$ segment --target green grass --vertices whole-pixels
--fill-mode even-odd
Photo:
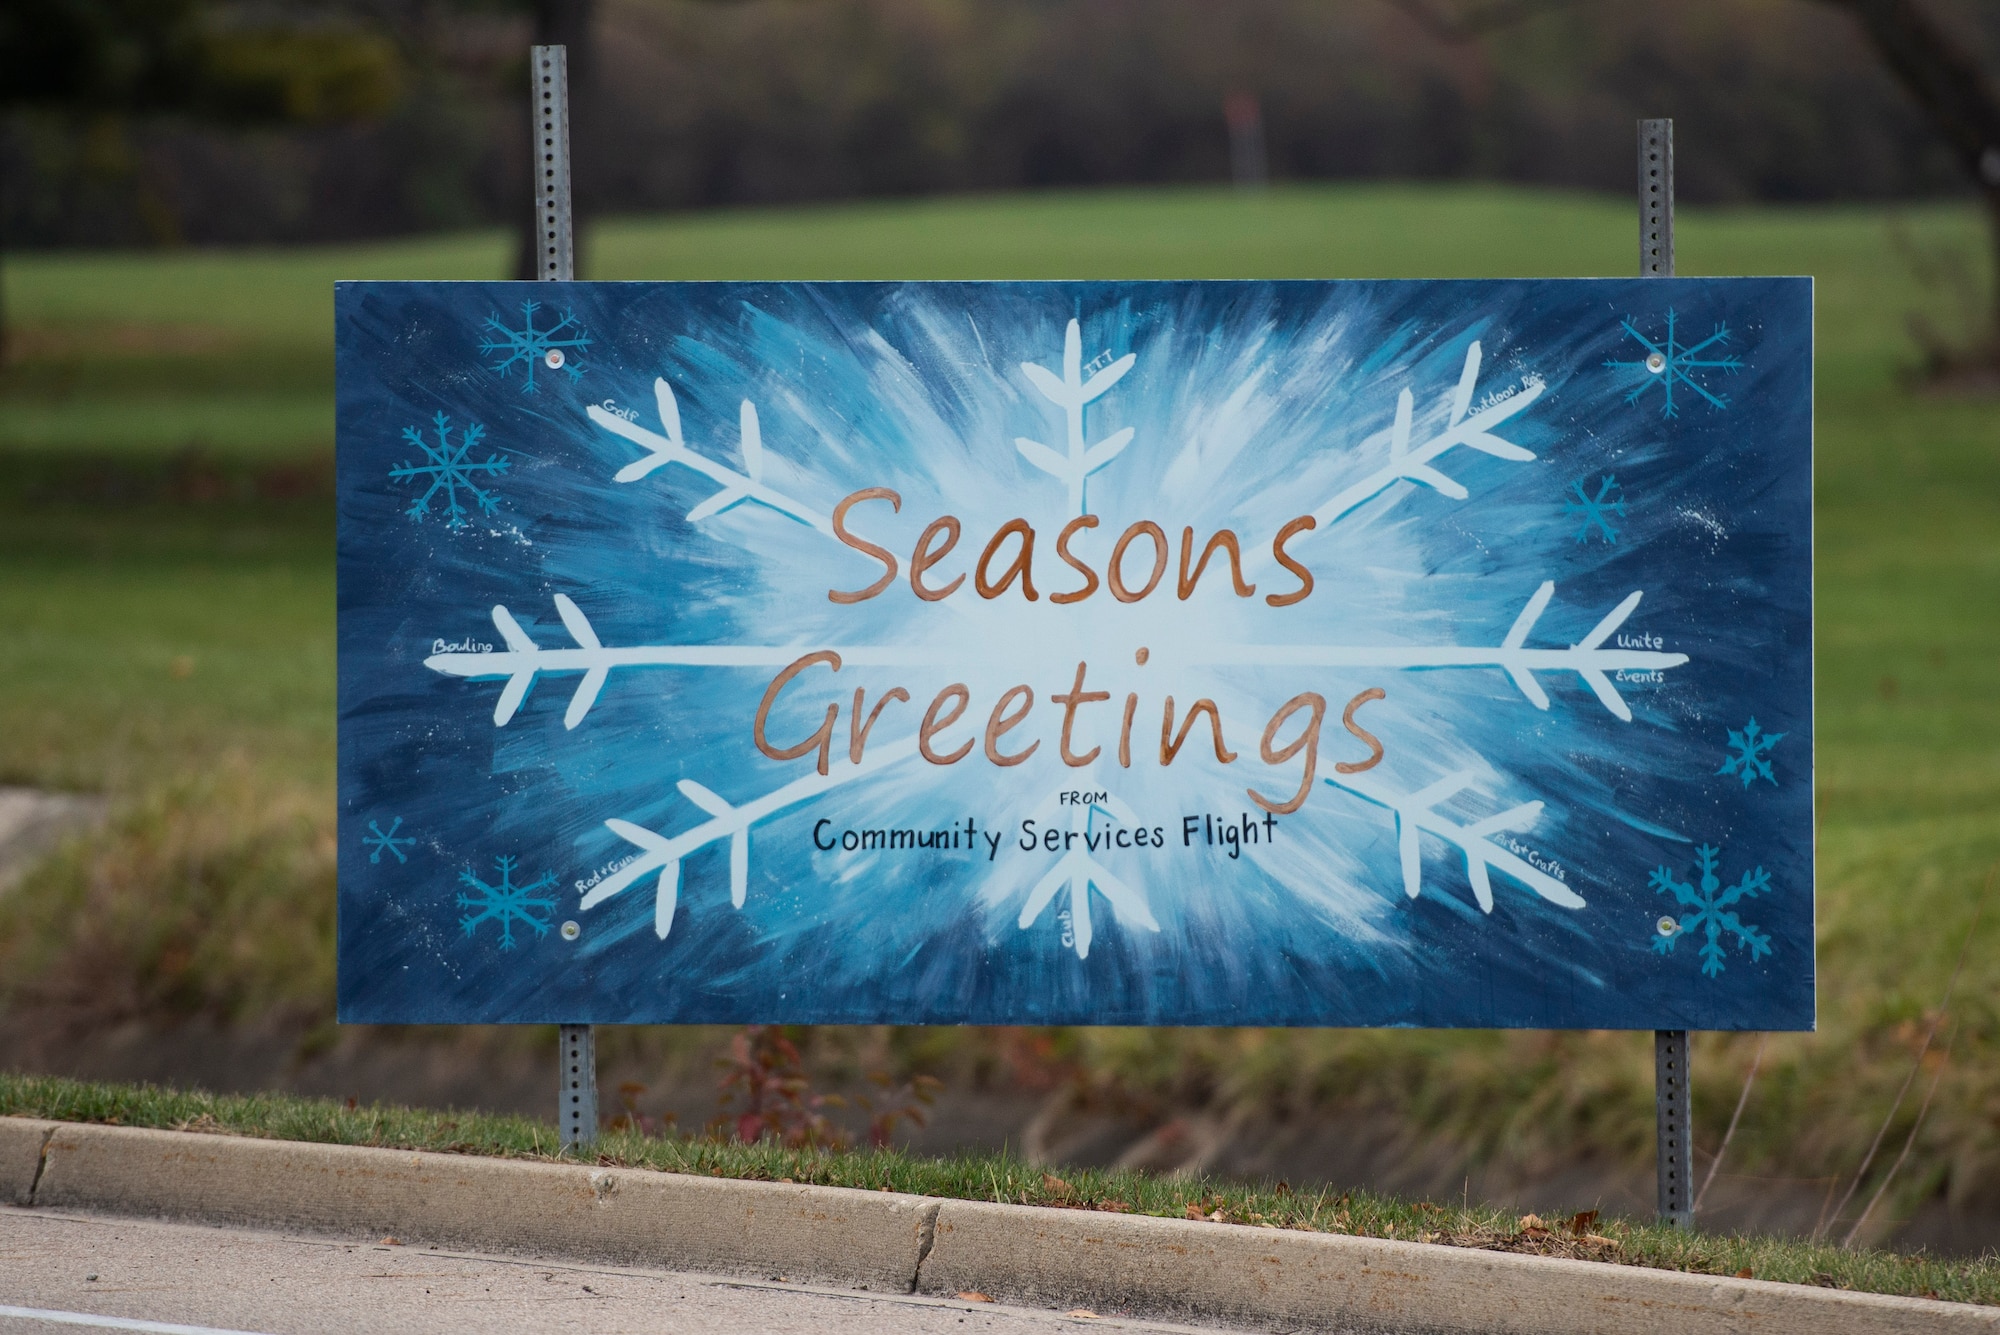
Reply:
[[[595,1147],[599,1164],[728,1178],[894,1191],[931,1197],[1205,1220],[1214,1226],[1246,1225],[1552,1255],[1653,1268],[1991,1305],[2000,1303],[2000,1258],[1958,1261],[1744,1235],[1711,1235],[1615,1219],[1540,1220],[1479,1207],[1400,1199],[1366,1192],[1295,1192],[1286,1183],[1166,1178],[1128,1171],[1065,1170],[1061,1178],[1004,1154],[927,1158],[892,1149],[795,1148],[776,1143],[610,1132]],[[553,1125],[529,1119],[387,1106],[349,1107],[333,1101],[270,1095],[228,1097],[147,1086],[96,1084],[0,1073],[0,1115],[288,1140],[551,1161],[558,1141]]]
[[[9,257],[5,306],[20,327],[16,355],[0,374],[0,780],[109,791],[121,814],[111,834],[67,852],[0,905],[0,1004],[86,1023],[197,1012],[324,1022],[330,1008],[333,673],[331,514],[324,481],[331,438],[330,284],[336,277],[496,277],[505,270],[506,238],[488,233],[364,248]],[[1899,245],[1985,255],[1970,207],[1685,210],[1678,237],[1683,274],[1810,273],[1818,279],[1817,454],[1821,1033],[1773,1040],[1730,1162],[1738,1170],[1805,1180],[1852,1172],[1902,1082],[2000,851],[2000,699],[1987,682],[2000,658],[2000,405],[1913,393],[1908,315],[1949,316],[1959,295],[1920,287]],[[1635,268],[1634,208],[1618,200],[1471,185],[1041,195],[608,221],[590,234],[585,272],[600,278],[1287,277],[1624,274]],[[1392,1107],[1485,1157],[1651,1154],[1650,1045],[1644,1034],[1112,1031],[1061,1034],[1055,1044],[1081,1081],[1129,1099]],[[1949,1066],[1891,1201],[1897,1214],[1939,1190],[1961,1207],[2000,1208],[2000,952],[1977,943],[1951,1012]],[[1697,1051],[1697,1143],[1712,1149],[1733,1106],[1755,1040],[1708,1034]],[[950,1065],[952,1043],[924,1042],[911,1060]],[[1889,1131],[1892,1152],[1911,1127],[1914,1094]]]

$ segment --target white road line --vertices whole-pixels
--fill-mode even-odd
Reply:
[[[103,1329],[149,1332],[159,1335],[261,1335],[261,1333],[194,1325],[171,1323],[67,1311],[0,1305],[0,1317]]]

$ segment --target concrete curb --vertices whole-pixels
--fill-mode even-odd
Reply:
[[[1027,1305],[1126,1307],[1179,1318],[1202,1317],[1347,1330],[1626,1333],[1754,1331],[1803,1335],[1883,1335],[1920,1330],[2000,1332],[2000,1309],[1435,1245],[1043,1208],[946,1201],[937,1220],[935,1245],[921,1270],[920,1288],[929,1293],[972,1288]]]
[[[372,1238],[392,1234],[407,1243],[838,1285],[880,1292],[946,1294],[975,1289],[1001,1301],[1294,1328],[1408,1332],[1659,1332],[1753,1331],[1803,1335],[1885,1335],[1916,1330],[2000,1335],[2000,1309],[1401,1242],[1152,1218],[560,1164],[0,1118],[0,1200],[24,1205]]]
[[[83,1125],[63,1125],[48,1138],[33,1206],[178,1219],[314,1233],[362,1233],[473,1250],[538,1254],[671,1269],[784,1276],[877,1291],[909,1292],[939,1204],[905,1195],[477,1157]]]

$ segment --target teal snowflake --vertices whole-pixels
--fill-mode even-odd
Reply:
[[[487,335],[480,345],[481,355],[500,359],[489,364],[490,369],[505,378],[517,362],[525,367],[524,393],[537,393],[536,373],[538,365],[552,371],[564,371],[574,383],[585,371],[578,354],[592,343],[572,313],[566,311],[561,320],[547,328],[536,328],[535,315],[541,303],[526,301],[522,302],[523,326],[517,330],[493,315],[486,322]]]
[[[402,848],[413,846],[417,842],[412,836],[397,837],[403,818],[396,817],[388,830],[384,831],[376,820],[369,821],[369,834],[363,836],[362,841],[365,846],[373,849],[369,859],[370,863],[379,863],[382,855],[385,851],[393,855],[399,863],[407,863],[408,859]]]
[[[422,451],[426,460],[422,464],[399,463],[388,474],[395,482],[429,479],[429,488],[417,496],[405,514],[417,521],[430,514],[431,499],[442,494],[447,529],[464,529],[468,512],[459,495],[462,488],[482,511],[491,515],[497,508],[497,498],[472,480],[477,475],[492,477],[506,473],[510,460],[493,453],[483,461],[471,459],[470,452],[484,437],[484,427],[473,423],[457,429],[457,444],[452,443],[453,429],[446,414],[441,411],[434,416],[435,445],[428,441],[420,428],[410,427],[404,430],[404,440]]]
[[[469,867],[459,875],[460,883],[475,893],[457,895],[457,907],[473,911],[460,918],[460,924],[467,937],[473,937],[480,923],[491,920],[498,923],[501,931],[500,948],[508,951],[515,947],[513,928],[517,921],[539,937],[547,935],[556,905],[555,899],[539,895],[555,886],[554,873],[544,872],[537,880],[516,887],[512,879],[517,862],[512,856],[501,856],[494,859],[499,870],[498,884],[488,884],[477,877]]]
[[[1760,777],[1776,786],[1775,772],[1766,755],[1787,734],[1783,733],[1768,734],[1762,732],[1753,716],[1742,730],[1728,730],[1727,745],[1737,753],[1725,759],[1717,775],[1740,775],[1743,787],[1747,789]]]
[[[1629,375],[1636,375],[1637,384],[1626,397],[1626,402],[1637,402],[1650,389],[1657,387],[1663,392],[1662,416],[1670,418],[1679,415],[1675,400],[1676,385],[1684,386],[1718,409],[1727,408],[1729,399],[1708,389],[1698,377],[1716,371],[1732,375],[1741,369],[1741,360],[1734,356],[1700,356],[1709,349],[1727,342],[1731,334],[1726,325],[1719,323],[1709,337],[1691,346],[1679,342],[1676,313],[1670,308],[1667,313],[1667,331],[1664,339],[1656,341],[1641,333],[1629,316],[1620,323],[1625,333],[1645,349],[1645,357],[1634,361],[1607,359],[1604,367],[1612,369],[1624,368]]]
[[[1725,932],[1734,936],[1739,947],[1748,950],[1753,960],[1771,953],[1771,938],[1754,925],[1743,923],[1731,907],[1771,889],[1769,874],[1760,866],[1742,875],[1737,883],[1724,888],[1717,873],[1720,849],[1704,844],[1697,849],[1699,870],[1698,887],[1676,880],[1664,864],[1651,873],[1649,882],[1657,893],[1671,893],[1680,907],[1691,910],[1677,921],[1669,916],[1660,919],[1653,947],[1657,954],[1672,954],[1679,937],[1699,930],[1706,937],[1699,951],[1702,973],[1712,978],[1723,972],[1725,951],[1722,941]]]
[[[1583,479],[1570,484],[1576,499],[1565,498],[1564,507],[1565,514],[1580,516],[1581,522],[1574,540],[1580,544],[1588,540],[1594,528],[1601,531],[1606,541],[1615,544],[1618,540],[1617,530],[1612,527],[1608,517],[1614,514],[1622,520],[1626,512],[1622,489],[1612,474],[1600,478],[1595,496],[1587,493]]]

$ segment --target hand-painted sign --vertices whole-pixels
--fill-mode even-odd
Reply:
[[[1805,1028],[1814,1023],[1810,550],[1811,289],[1806,279],[1311,283],[345,284],[339,288],[340,1014],[368,1022],[898,1022]]]

